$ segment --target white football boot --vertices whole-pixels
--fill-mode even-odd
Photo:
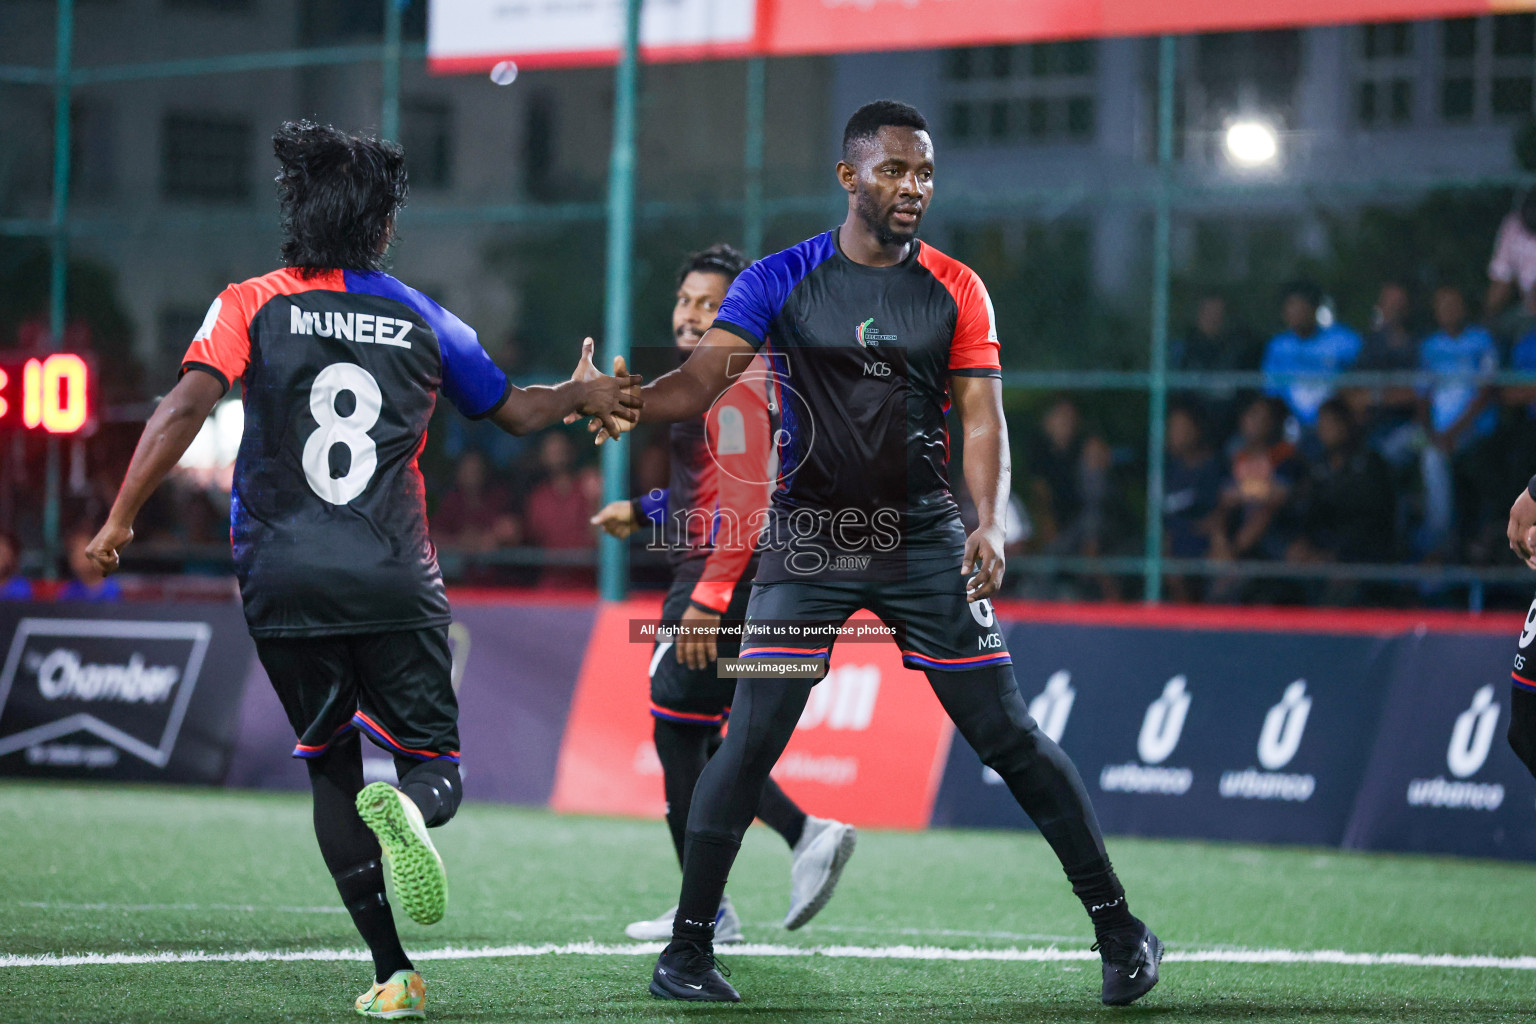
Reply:
[[[791,875],[791,904],[783,926],[791,931],[808,923],[829,901],[841,874],[855,847],[857,835],[854,827],[834,820],[808,816],[802,834],[794,848]]]
[[[635,922],[626,926],[625,933],[629,938],[641,941],[670,941],[673,933],[673,925],[677,910],[676,906],[654,919]],[[744,940],[742,925],[729,896],[724,895],[716,919],[716,927],[713,942],[717,944],[737,943]]]

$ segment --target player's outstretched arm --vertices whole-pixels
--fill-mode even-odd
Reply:
[[[1530,568],[1536,569],[1536,497],[1532,494],[1536,485],[1536,476],[1517,497],[1510,511],[1507,535],[1510,547]]]
[[[225,392],[225,384],[209,373],[190,368],[177,384],[160,402],[147,423],[136,448],[126,475],[106,522],[87,548],[86,554],[103,574],[110,574],[119,568],[119,550],[133,539],[132,524],[139,510],[192,443],[212,409]]]
[[[753,347],[735,334],[716,328],[707,331],[682,366],[658,378],[641,389],[647,421],[668,422],[687,420],[704,414],[735,377],[746,368],[755,352]],[[618,430],[599,432],[596,443],[600,444],[610,437],[615,440],[634,424],[620,422]],[[589,429],[598,430],[597,424],[589,424]]]
[[[978,514],[978,528],[967,539],[961,571],[970,575],[967,584],[967,598],[973,602],[993,597],[1000,589],[1005,570],[1004,547],[1004,526],[1011,483],[1011,464],[1008,440],[1001,399],[1001,382],[999,378],[951,375],[950,388],[962,425],[964,475]]]
[[[584,341],[581,361],[573,378],[552,386],[512,387],[507,399],[491,418],[496,424],[514,435],[527,434],[564,420],[568,422],[577,416],[592,416],[602,423],[604,429],[616,436],[633,426],[643,402],[640,394],[641,376],[627,373],[623,357],[614,358],[614,376],[603,376],[592,363],[592,342],[590,338]]]

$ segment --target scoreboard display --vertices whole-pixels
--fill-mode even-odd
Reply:
[[[0,433],[27,431],[69,435],[81,432],[95,423],[95,374],[93,364],[88,357],[74,353],[25,353],[0,351]]]

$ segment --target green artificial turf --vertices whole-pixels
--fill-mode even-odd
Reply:
[[[559,955],[420,961],[429,986],[429,1019],[443,1021],[1035,1021],[1536,1021],[1536,970],[1382,965],[1167,963],[1162,984],[1134,1009],[1112,1011],[1097,1004],[1097,962],[998,962],[730,955],[722,952],[745,999],[738,1006],[684,1006],[652,1000],[645,991],[653,954]],[[313,845],[307,798],[286,795],[7,783],[0,786],[0,955],[281,951],[361,948]],[[1156,928],[1171,951],[1275,949],[1518,957],[1536,954],[1536,870],[1531,865],[1113,838],[1110,847],[1136,913]],[[1034,834],[999,832],[864,833],[837,894],[817,920],[794,934],[779,927],[788,899],[788,853],[777,837],[760,825],[750,832],[729,887],[751,942],[810,947],[915,945],[965,949],[1087,948],[1093,937],[1047,846]],[[434,928],[400,924],[408,950],[584,942],[625,945],[624,923],[660,914],[676,900],[677,867],[662,822],[575,818],[501,806],[469,805],[436,837],[452,879],[448,915]],[[4,1005],[8,1021],[345,1021],[370,976],[367,965],[352,961],[7,966]]]

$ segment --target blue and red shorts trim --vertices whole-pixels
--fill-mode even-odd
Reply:
[[[740,651],[738,658],[827,658],[831,647],[825,647],[814,649],[801,649],[775,646],[767,647],[747,647]]]
[[[723,724],[729,717],[729,707],[725,708],[722,712],[712,714],[695,712],[681,711],[665,707],[653,701],[649,704],[651,716],[661,719],[686,724],[707,726]]]
[[[946,671],[963,671],[990,666],[1011,664],[1011,656],[1007,651],[960,658],[940,658],[921,654],[914,651],[902,650],[903,663],[906,667],[923,670]]]
[[[1530,692],[1536,692],[1536,681],[1528,680],[1521,677],[1518,674],[1512,673],[1512,682],[1515,687]]]
[[[308,759],[317,757],[326,752],[333,743],[347,732],[357,729],[379,746],[395,754],[423,761],[442,759],[456,763],[460,762],[460,752],[456,750],[445,752],[435,752],[407,747],[394,738],[388,731],[369,716],[360,711],[336,730],[324,744],[316,745],[296,744],[292,756]]]

